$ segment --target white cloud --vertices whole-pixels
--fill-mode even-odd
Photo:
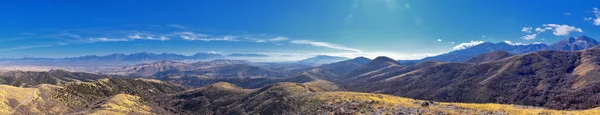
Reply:
[[[532,40],[536,38],[537,34],[529,34],[531,35],[526,35],[522,37],[521,38],[521,39],[528,40]]]
[[[505,40],[504,42],[510,45],[516,46],[517,45],[528,45],[526,44],[522,44],[524,43],[518,42],[514,43],[508,40]]]
[[[587,21],[592,21],[594,25],[600,26],[600,10],[598,8],[594,7],[593,10],[594,17],[585,17],[584,20]]]
[[[182,29],[186,29],[187,27],[180,25],[174,24],[169,25],[170,27]]]
[[[90,42],[108,42],[123,41],[129,41],[128,39],[122,38],[111,38],[103,37],[100,37],[96,38],[89,38]]]
[[[137,39],[141,39],[143,37],[139,36],[141,35],[135,34],[127,37],[130,37],[128,38]]]
[[[504,42],[510,45],[516,46],[519,45],[529,45],[531,44],[527,44],[519,42],[514,43],[508,40],[505,40]],[[530,43],[533,44],[542,44],[542,42],[532,42],[534,43]]]
[[[335,44],[325,42],[321,42],[306,40],[292,40],[294,41],[290,41],[290,43],[297,44],[304,44],[319,47],[323,47],[335,49],[342,50],[358,52],[361,52],[361,50],[356,49],[343,46]]]
[[[485,38],[487,36],[483,35],[481,37]]]
[[[271,41],[282,41],[289,40],[289,38],[285,37],[276,37],[268,40]]]
[[[190,40],[192,41],[196,40],[203,41],[237,41],[239,40],[234,39],[238,37],[229,35],[223,36],[213,36],[202,34],[198,34],[191,32],[180,32],[176,34],[180,35],[178,36],[186,40]]]
[[[138,33],[131,35],[127,36],[128,39],[137,40],[135,39],[144,40],[159,40],[163,41],[171,39],[169,37],[162,35],[164,36],[159,36],[157,37],[156,35],[144,33]]]
[[[531,29],[532,31],[532,27],[523,27],[521,31],[524,32],[528,33],[532,33]]]
[[[443,41],[441,39],[437,39],[438,43],[439,42]]]
[[[0,49],[0,51],[11,51],[16,50],[31,49],[35,48],[50,47],[54,45],[35,45],[33,46],[26,46],[16,47],[10,48]]]
[[[593,11],[596,18],[595,20],[594,18],[594,25],[596,25],[600,26],[600,12],[598,8],[594,8],[594,11]]]
[[[538,33],[541,33],[546,31],[546,29],[543,29],[538,27],[539,28],[537,28],[534,30]]]
[[[471,42],[463,43],[462,43],[452,48],[455,50],[460,50],[464,49],[478,45],[482,43],[484,43],[484,41],[469,41]]]
[[[565,12],[564,15],[568,16],[573,15],[571,13],[567,12]]]
[[[543,24],[543,26],[548,27],[554,28],[553,29],[553,34],[557,36],[563,36],[568,35],[572,32],[583,32],[581,28],[577,28],[573,26],[566,25],[552,24]]]

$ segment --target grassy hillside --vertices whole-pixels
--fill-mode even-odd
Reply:
[[[279,83],[256,90],[251,90],[243,89],[228,83],[220,83],[175,94],[161,97],[158,105],[163,105],[176,114],[279,114],[449,114],[453,115],[468,114],[569,114],[580,115],[600,114],[600,109],[593,109],[577,111],[569,111],[553,110],[536,107],[515,105],[497,104],[450,103],[426,101],[381,94],[335,91],[319,91],[311,89],[321,89],[314,86],[331,87],[321,81],[300,84],[298,83]]]

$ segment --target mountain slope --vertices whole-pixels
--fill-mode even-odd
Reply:
[[[511,56],[513,55],[505,51],[501,50],[499,51],[498,51],[487,53],[477,56],[474,57],[464,62],[471,63],[477,63],[486,62],[490,62],[506,58]]]
[[[376,92],[414,98],[441,101],[457,102],[504,103],[539,106],[557,109],[584,109],[596,107],[600,103],[595,92],[600,92],[600,79],[596,73],[600,70],[598,67],[600,50],[596,49],[574,52],[552,51],[543,51],[514,56],[493,62],[476,64],[472,63],[440,63],[422,67],[408,72],[399,72],[391,77],[387,77],[381,80],[373,82],[361,82],[369,88],[359,87],[354,87],[357,91]],[[405,69],[399,69],[395,71],[402,71]]]
[[[363,93],[334,91],[335,92],[324,92],[311,90],[313,87],[304,84],[292,83],[280,83],[264,87],[257,90],[251,90],[243,89],[227,83],[219,83],[183,92],[164,96],[155,97],[157,105],[162,105],[177,114],[592,114],[600,112],[599,110],[593,109],[582,111],[565,111],[549,110],[541,108],[513,105],[488,104],[448,103],[418,100],[387,95]]]
[[[452,51],[448,53],[443,54],[431,57],[427,57],[420,60],[404,61],[399,61],[402,63],[416,63],[434,60],[444,62],[463,62],[475,56],[476,56],[490,52],[498,51],[503,50],[508,52],[512,54],[521,54],[541,50],[547,46],[548,45],[542,44],[517,45],[510,45],[504,42],[496,43],[485,42],[475,46],[464,49]]]
[[[42,72],[20,71],[11,71],[3,73],[0,77],[0,83],[5,84],[22,87],[30,87],[41,84],[48,84],[59,85],[64,84],[67,82],[84,82],[113,77],[121,77],[123,76],[105,75],[88,73],[78,72],[70,72],[63,70],[52,70],[48,72]]]
[[[339,79],[346,80],[356,80],[358,81],[363,80],[368,81],[378,76],[388,74],[390,71],[398,69],[403,67],[403,66],[392,59],[387,57],[381,56],[382,57],[378,57],[356,69],[345,75],[341,78]]]
[[[146,114],[150,113],[163,114],[168,114],[169,112],[162,110],[151,104],[142,101],[150,96],[183,91],[183,87],[176,85],[153,80],[139,79],[103,79],[98,81],[88,82],[72,82],[62,85],[50,85],[44,84],[31,88],[21,88],[5,85],[0,85],[0,101],[4,102],[0,104],[0,112],[4,113],[21,114],[118,114]]]

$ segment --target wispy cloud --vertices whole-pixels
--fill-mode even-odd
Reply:
[[[528,33],[532,33],[531,29],[532,31],[532,27],[523,27],[521,31],[524,32]]]
[[[537,34],[531,34],[523,36],[522,35],[521,39],[528,40],[532,40],[536,38],[537,36]]]
[[[542,33],[546,32],[547,30],[551,30],[554,36],[565,36],[570,34],[574,32],[583,32],[583,29],[568,25],[552,24],[543,24],[542,27],[537,27],[534,29],[532,28],[534,27],[523,27],[521,31],[528,34],[521,37],[521,39],[527,40],[531,40],[536,39],[537,36]],[[533,30],[536,32],[531,31]]]
[[[504,42],[510,45],[516,46],[521,45],[529,45],[531,44],[527,44],[519,42],[512,42],[508,40],[505,40]],[[531,43],[534,44],[541,44],[541,42],[533,42],[535,43]]]
[[[188,27],[184,26],[175,24],[172,24],[168,26],[170,27],[182,29],[186,29]]]
[[[177,34],[177,35],[185,40],[192,40],[209,41],[239,41],[235,39],[237,37],[235,36],[228,35],[222,36],[218,36],[203,34],[199,34],[191,32],[180,32],[175,34]]]
[[[285,37],[277,37],[269,39],[269,41],[282,41],[289,40],[289,38]]]
[[[458,45],[452,48],[455,50],[460,50],[464,49],[478,45],[482,43],[484,43],[484,41],[470,41],[470,42],[458,44]]]
[[[26,46],[14,47],[10,48],[0,49],[0,51],[12,51],[17,50],[32,49],[37,48],[50,47],[55,45],[33,45],[31,46]]]
[[[334,49],[349,51],[357,52],[361,52],[361,50],[347,47],[345,46],[329,43],[325,42],[321,42],[306,40],[293,40],[289,42],[293,44],[304,44],[319,47],[324,47]]]
[[[584,31],[580,28],[577,28],[573,26],[566,25],[552,24],[545,24],[542,26],[549,27],[553,28],[553,34],[557,36],[563,36],[568,35],[573,32],[582,32]]]
[[[538,27],[538,28],[535,29],[535,31],[539,33],[547,31],[545,30],[547,29],[543,29]],[[550,29],[551,29],[551,28],[550,27]]]
[[[594,17],[587,17],[583,19],[587,21],[592,21],[594,25],[600,26],[600,10],[597,8],[593,8],[593,11]]]
[[[128,39],[122,38],[110,38],[104,37],[100,37],[98,38],[89,38],[89,41],[92,42],[109,42],[124,41],[128,41]]]

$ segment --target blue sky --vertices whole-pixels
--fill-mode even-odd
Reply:
[[[570,36],[586,35],[595,38],[600,38],[600,21],[596,7],[600,7],[600,2],[593,0],[542,0],[523,1],[519,0],[487,1],[479,0],[302,0],[259,0],[255,1],[241,0],[172,0],[168,1],[150,0],[85,0],[81,1],[49,0],[40,1],[17,0],[0,2],[0,58],[27,57],[69,57],[85,55],[104,55],[114,53],[130,53],[139,52],[193,54],[197,52],[246,53],[258,53],[276,56],[287,55],[304,58],[309,56],[321,54],[351,57],[360,56],[374,57],[383,55],[398,59],[416,59],[447,52],[483,42],[509,42],[515,44],[545,43],[549,44]]]

